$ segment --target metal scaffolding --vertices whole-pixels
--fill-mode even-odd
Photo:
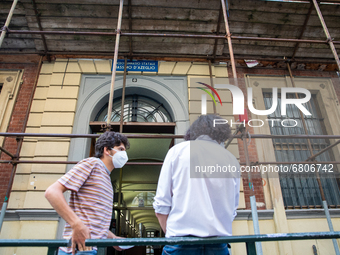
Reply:
[[[232,35],[229,28],[225,1],[221,0],[221,8],[219,13],[217,35],[168,34],[146,33],[132,33],[131,24],[131,0],[128,1],[129,15],[129,32],[122,32],[121,29],[123,5],[123,0],[120,0],[117,28],[116,32],[87,32],[65,31],[42,31],[41,23],[38,15],[36,15],[39,31],[25,30],[12,30],[8,28],[10,22],[18,0],[14,0],[13,4],[5,24],[1,29],[0,48],[6,34],[20,34],[41,35],[43,42],[44,50],[43,55],[49,56],[53,54],[87,54],[102,55],[97,52],[54,52],[48,50],[48,46],[45,39],[45,35],[78,35],[101,36],[115,36],[116,40],[114,54],[112,75],[108,106],[108,117],[104,128],[109,131],[112,125],[111,121],[112,106],[119,46],[121,36],[129,36],[129,53],[120,55],[125,57],[124,83],[126,79],[126,73],[127,57],[131,58],[140,56],[157,57],[157,54],[134,54],[132,50],[131,41],[131,37],[165,37],[215,39],[214,51],[212,56],[205,56],[210,65],[212,59],[226,58],[216,56],[217,39],[227,40],[232,71],[232,76],[237,84],[237,71],[235,58],[233,53],[232,40],[239,40],[285,42],[296,43],[294,52],[290,58],[295,60],[295,55],[300,43],[323,44],[328,44],[332,52],[339,71],[340,71],[340,61],[334,45],[340,43],[340,41],[334,41],[331,36],[326,25],[319,7],[316,0],[311,1],[310,7],[300,34],[299,39],[279,38],[271,38],[236,36]],[[24,137],[32,137],[37,138],[41,137],[68,138],[96,138],[100,136],[96,134],[44,134],[24,133],[29,114],[30,106],[27,111],[22,133],[0,133],[0,136],[9,137],[15,137],[17,140],[17,150],[15,155],[0,146],[1,152],[12,158],[8,160],[0,160],[0,163],[12,164],[12,171],[0,217],[0,231],[3,222],[12,185],[16,170],[17,164],[76,164],[76,161],[49,161],[27,160],[20,160],[20,151]],[[309,139],[321,138],[334,139],[340,139],[340,135],[308,135],[308,131],[303,117],[301,112],[303,125],[306,135],[260,135],[252,134],[250,138],[259,139],[290,138],[300,138],[307,139],[308,143],[308,148],[311,156],[303,162],[288,162],[295,163],[314,164],[316,157],[332,148],[340,143],[340,140],[329,146],[316,154],[313,154],[313,150]],[[325,34],[326,40],[311,40],[301,39],[312,11],[314,6]],[[246,140],[249,136],[245,127],[238,129],[227,143],[227,147],[233,138],[242,139],[243,143],[245,158],[245,162],[240,163],[247,166],[262,164],[287,164],[287,162],[250,162],[248,152],[248,146]],[[251,204],[254,227],[255,234],[260,234],[258,223],[255,195],[251,188]],[[127,134],[127,138],[139,138],[143,139],[152,138],[183,138],[183,135],[146,135]],[[323,206],[327,218],[330,231],[334,232],[330,218],[326,201],[319,176],[317,176],[319,187],[323,202]],[[162,162],[128,162],[127,165],[162,165]],[[121,206],[121,194],[122,180],[120,180],[119,195],[119,204],[117,208],[118,211],[132,208]],[[220,31],[220,23],[223,15],[226,31],[226,35],[219,35]],[[285,59],[293,86],[295,86],[294,80],[289,63],[290,60]],[[324,164],[340,164],[340,161],[326,161],[317,163]],[[256,249],[258,254],[262,254],[262,249],[260,243],[257,243]],[[339,255],[339,249],[334,238],[333,243],[336,254]],[[120,133],[124,129],[123,116],[121,116],[120,123]],[[123,94],[122,109],[123,109],[125,94],[125,82],[123,88]],[[37,13],[35,0],[32,1],[34,11]],[[34,94],[33,89],[29,105],[31,105]],[[248,175],[249,183],[252,183],[252,176]],[[187,58],[196,59],[192,56],[181,56]],[[39,71],[42,63],[42,57],[39,64]],[[39,73],[38,72],[35,83],[36,86]],[[8,52],[8,54],[18,54],[12,52]],[[122,179],[122,171],[119,178]],[[240,130],[241,134],[237,135]]]

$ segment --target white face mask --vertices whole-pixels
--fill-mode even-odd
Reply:
[[[126,151],[119,151],[112,148],[112,150],[114,150],[117,152],[112,156],[110,155],[112,159],[112,162],[115,168],[121,168],[125,165],[128,160],[128,157]]]

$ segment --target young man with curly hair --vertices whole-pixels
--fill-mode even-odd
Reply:
[[[82,254],[85,250],[87,255],[96,255],[97,251],[96,247],[85,247],[85,239],[94,239],[119,238],[109,230],[111,219],[113,204],[113,189],[111,181],[110,174],[115,168],[122,168],[128,159],[126,151],[129,147],[129,141],[125,136],[119,133],[107,131],[98,138],[95,147],[95,156],[82,160],[69,171],[46,190],[45,196],[57,212],[66,222],[63,237],[65,239],[72,239],[72,247],[61,247],[59,250],[59,255],[73,254],[77,253]],[[72,191],[68,205],[65,199],[63,193],[68,190]],[[120,250],[119,246],[114,248]]]

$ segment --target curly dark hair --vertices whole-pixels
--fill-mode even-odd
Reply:
[[[224,119],[220,117],[220,116],[212,114],[207,114],[209,115],[203,115],[199,116],[197,120],[191,125],[184,136],[184,139],[188,141],[189,140],[193,140],[197,139],[200,135],[207,135],[211,138],[219,143],[224,142],[230,137],[231,133],[230,126],[227,124],[220,124],[213,126],[214,124],[214,119]]]
[[[103,152],[105,147],[109,148],[110,149],[114,147],[114,146],[118,146],[122,144],[123,143],[126,149],[129,149],[130,145],[130,144],[126,136],[125,136],[120,133],[111,131],[107,131],[101,135],[97,140],[95,146],[95,157],[100,158],[103,156]]]

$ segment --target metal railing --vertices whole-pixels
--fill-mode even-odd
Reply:
[[[319,239],[331,239],[340,238],[340,231],[336,232],[316,232],[294,233],[278,233],[272,234],[250,235],[219,237],[199,238],[201,237],[184,237],[162,238],[137,238],[115,239],[92,239],[86,240],[86,246],[97,246],[98,250],[110,246],[133,245],[137,246],[156,245],[193,245],[208,244],[231,243],[246,243],[247,255],[257,255],[255,242],[285,241]],[[69,240],[61,239],[58,240],[54,239],[46,240],[38,239],[34,240],[28,239],[0,239],[0,247],[48,247],[47,255],[55,255],[59,247],[63,247],[70,246]]]

